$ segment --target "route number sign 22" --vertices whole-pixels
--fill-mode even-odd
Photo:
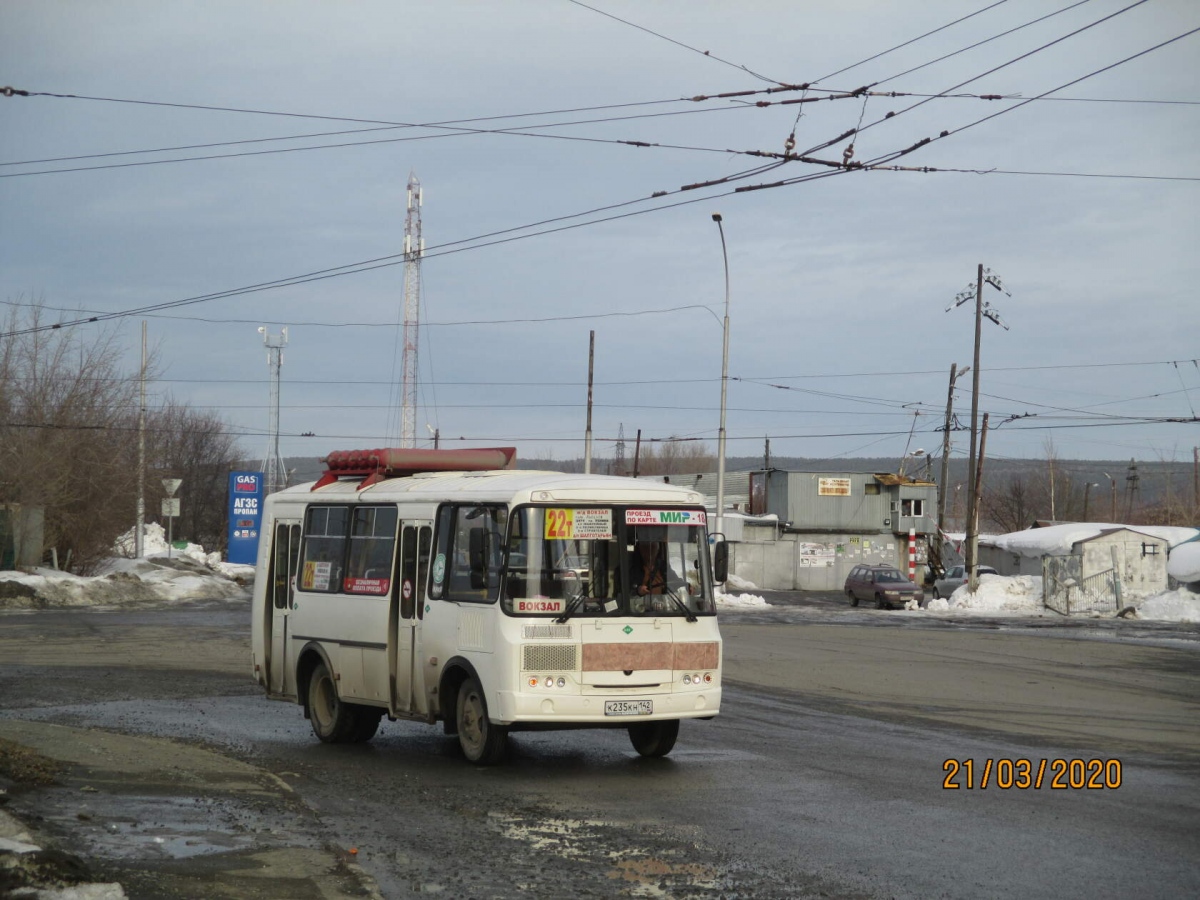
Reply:
[[[544,522],[544,538],[548,540],[610,540],[613,536],[612,509],[556,508],[545,509]]]

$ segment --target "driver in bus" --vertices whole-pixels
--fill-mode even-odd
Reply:
[[[665,594],[667,584],[666,563],[661,543],[656,541],[640,541],[635,544],[635,548],[631,558],[631,575],[630,582],[635,598],[635,609],[643,609],[656,606],[659,601],[645,600],[638,602],[636,598]]]

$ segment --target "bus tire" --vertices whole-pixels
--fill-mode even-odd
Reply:
[[[316,663],[308,683],[308,708],[313,731],[322,742],[331,743],[361,742],[373,736],[376,728],[371,728],[369,733],[362,737],[363,721],[356,706],[343,702],[338,696],[336,683],[324,661]],[[377,718],[373,725],[379,726]]]
[[[460,686],[456,708],[457,731],[460,745],[466,758],[477,765],[493,765],[501,760],[507,748],[508,728],[489,721],[484,691],[476,678],[468,677]]]
[[[631,742],[636,751],[643,757],[663,757],[672,750],[677,740],[679,729],[679,720],[665,720],[641,723],[629,726],[628,730]]]
[[[384,710],[365,706],[356,706],[355,711],[357,722],[354,732],[348,740],[353,743],[364,743],[369,741],[374,737],[378,730]]]

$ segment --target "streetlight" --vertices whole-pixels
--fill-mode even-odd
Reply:
[[[729,271],[726,244],[722,223],[721,213],[712,213],[712,219],[718,226],[721,240],[725,279],[725,309],[723,323],[723,343],[719,431],[718,436],[718,470],[717,503],[716,515],[717,519],[716,532],[723,536],[724,485],[726,446],[726,401],[727,395],[729,336],[729,308],[730,290]]]
[[[925,456],[925,451],[923,448],[919,448],[909,453],[905,454],[900,463],[898,475],[903,476],[905,472],[905,464],[908,458],[919,458]]]

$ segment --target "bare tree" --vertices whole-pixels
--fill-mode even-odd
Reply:
[[[199,411],[168,396],[162,406],[147,414],[147,457],[148,473],[147,496],[156,498],[147,507],[148,511],[156,510],[162,497],[161,478],[171,477],[183,479],[179,494],[181,515],[175,524],[176,534],[213,550],[225,549],[227,536],[226,526],[228,473],[236,468],[238,457],[235,437],[227,429],[226,423],[215,414]]]
[[[72,567],[83,572],[107,552],[117,534],[128,527],[133,515],[135,471],[128,461],[129,428],[137,397],[137,382],[119,372],[120,349],[113,331],[43,330],[44,310],[37,302],[9,313],[0,342],[0,411],[0,456],[4,478],[0,485],[0,499],[45,509],[45,545],[56,548],[61,562],[71,561]]]
[[[47,329],[45,307],[37,301],[14,307],[0,327],[0,501],[44,509],[44,545],[57,551],[60,565],[84,573],[110,554],[116,538],[135,523],[138,487],[137,443],[140,373],[123,373],[120,364],[123,353],[113,330],[85,328]],[[235,464],[234,439],[219,418],[168,399],[161,408],[148,412],[147,443],[149,473],[146,491],[148,514],[157,509],[163,476],[184,478],[182,533],[213,548],[223,546],[227,474]]]
[[[981,497],[981,518],[991,523],[1005,533],[1026,529],[1039,515],[1039,511],[1045,508],[1047,496],[1041,484],[1033,483],[1019,475],[1010,475],[1004,482],[991,486]]]
[[[716,468],[716,462],[705,444],[672,436],[664,440],[651,443],[643,443],[640,453],[639,466],[639,474],[649,475],[695,474],[712,471]]]

